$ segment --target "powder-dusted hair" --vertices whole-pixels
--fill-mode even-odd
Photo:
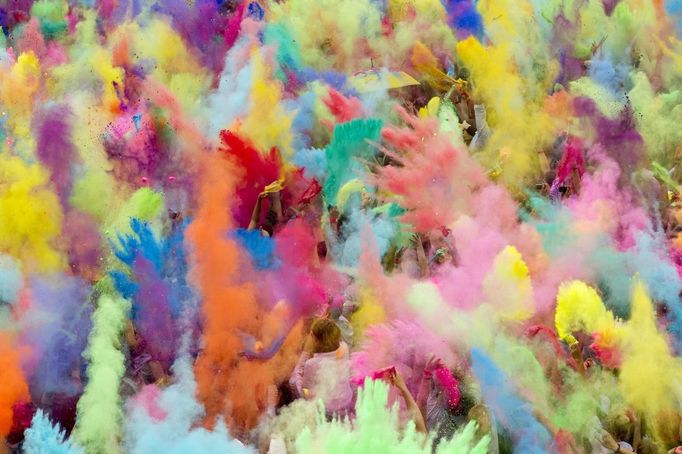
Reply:
[[[333,321],[326,318],[319,318],[314,321],[311,327],[311,333],[315,339],[316,343],[315,349],[315,353],[325,353],[334,351],[339,348],[341,339],[341,330]]]

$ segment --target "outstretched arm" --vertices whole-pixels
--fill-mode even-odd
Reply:
[[[601,444],[607,449],[611,450],[615,453],[630,454],[635,454],[635,452],[627,448],[622,447],[614,438],[609,432],[603,431],[601,440]]]
[[[280,190],[275,192],[271,193],[271,202],[277,218],[277,222],[279,223],[283,222],[284,218],[281,201]]]
[[[421,237],[419,234],[414,234],[412,241],[414,242],[415,250],[416,248],[417,261],[419,268],[421,277],[427,277],[429,274],[429,269],[427,260]]]
[[[411,394],[407,388],[401,375],[397,372],[396,372],[388,377],[387,377],[391,384],[397,388],[401,394],[406,404],[407,408],[412,420],[415,422],[416,430],[420,433],[428,434],[422,413],[420,410]]]
[[[417,395],[417,403],[420,410],[423,415],[426,411],[428,396],[431,391],[432,383],[431,376],[426,374],[425,370],[420,383]]]
[[[291,376],[289,382],[291,388],[296,392],[299,397],[307,397],[303,385],[303,381],[306,361],[312,357],[313,347],[314,343],[311,335],[309,333],[305,340],[302,352]]]
[[[251,219],[249,224],[246,230],[254,230],[257,226],[260,219],[262,200],[268,195],[264,193],[260,193],[258,197],[252,213]]]
[[[586,376],[586,370],[584,365],[584,361],[581,348],[579,342],[573,342],[569,347],[571,355],[574,360],[576,364],[577,371],[584,377]]]

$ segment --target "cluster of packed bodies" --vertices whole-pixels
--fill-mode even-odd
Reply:
[[[682,442],[682,251],[680,195],[682,143],[682,2],[673,0],[9,0],[0,9],[0,452],[55,453],[263,452],[502,453],[674,452]]]

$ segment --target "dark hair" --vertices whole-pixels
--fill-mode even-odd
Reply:
[[[325,242],[323,241],[322,241],[318,243],[316,247],[318,256],[319,258],[324,259],[327,257],[327,247]]]
[[[339,348],[341,340],[341,333],[340,329],[333,321],[326,318],[319,318],[314,321],[311,327],[311,333],[315,340],[315,353],[325,353],[334,351]]]
[[[475,397],[472,393],[469,386],[464,383],[456,374],[454,374],[460,381],[460,400],[459,404],[453,412],[456,415],[464,416],[468,414],[472,408],[473,408],[477,405],[477,401]]]
[[[265,218],[265,222],[261,228],[268,233],[271,238],[273,236],[275,227],[277,223],[277,216],[274,210],[270,209],[266,214]]]

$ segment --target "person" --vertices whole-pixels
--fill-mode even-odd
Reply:
[[[354,333],[352,325],[349,320],[353,309],[353,305],[352,302],[344,301],[341,307],[330,308],[329,313],[332,318],[341,331],[341,335],[342,339],[347,345],[352,346]]]
[[[447,263],[452,263],[453,259],[453,255],[448,247],[444,246],[436,247],[432,258],[430,262],[431,269],[436,270],[441,266]]]
[[[630,418],[634,418],[634,414],[627,416],[611,403],[609,398],[604,397],[602,403],[602,409],[607,414],[606,423],[602,422],[596,415],[591,417],[587,424],[588,441],[591,448],[591,452],[599,454],[608,454],[612,452],[630,453],[640,451],[624,440],[619,442],[611,433],[617,433],[619,438],[622,440],[628,437]],[[634,439],[633,444],[639,445],[639,441]]]
[[[284,218],[281,201],[280,190],[268,190],[266,189],[260,193],[256,201],[247,230],[255,230],[259,225],[262,208],[262,201],[268,197],[270,200],[270,207],[265,218],[265,222],[260,228],[262,235],[271,237],[274,234],[275,228],[283,222]]]
[[[612,435],[608,432],[604,430],[602,433],[600,441],[603,447],[610,451],[614,453],[630,454],[634,454],[636,452],[630,444],[626,442],[617,442]]]
[[[443,266],[447,264],[456,265],[458,261],[450,230],[444,227],[439,231],[433,232],[425,241],[420,234],[416,233],[412,235],[411,242],[415,252],[415,256],[419,277],[424,278],[437,274],[438,270]],[[432,252],[430,258],[427,258],[427,247]]]
[[[424,243],[420,235],[418,233],[413,235],[412,239],[416,252],[416,261],[418,265],[420,277],[424,278],[429,276],[430,272],[429,266],[425,250]]]
[[[134,384],[131,383],[132,387],[131,391],[135,392],[141,385],[155,383],[160,386],[164,386],[168,384],[169,378],[163,365],[159,361],[154,359],[148,352],[147,346],[146,342],[136,329],[132,321],[127,320],[124,336],[129,348]]]
[[[340,328],[331,320],[326,318],[318,318],[312,322],[310,332],[306,338],[302,352],[289,381],[290,385],[297,397],[322,400],[329,418],[336,414],[342,416],[351,411],[353,403],[353,392],[350,379],[350,360],[349,349],[346,343],[342,341]]]
[[[492,134],[491,130],[487,122],[486,111],[485,106],[478,104],[474,106],[476,128],[476,132],[471,141],[469,147],[472,152],[481,151],[491,136]]]
[[[672,449],[678,447],[682,441],[682,414],[678,409],[671,408],[659,410],[650,420],[653,427],[652,432],[656,434],[656,438],[661,448],[668,449]]]
[[[407,387],[401,374],[394,368],[384,377],[386,381],[397,389],[404,401],[411,420],[415,423],[415,427],[417,431],[424,434],[428,434],[428,432],[422,412]]]
[[[550,418],[538,409],[533,409],[533,413],[537,421],[544,425],[553,438],[553,443],[554,447],[559,454],[573,454],[581,452],[573,436],[570,432],[555,425]]]
[[[489,435],[490,439],[488,447],[488,454],[499,454],[499,447],[498,434],[495,425],[491,420],[490,413],[487,407],[482,404],[476,404],[467,412],[467,421],[473,421],[477,424],[475,438],[476,442],[480,441],[484,436]]]
[[[429,431],[436,433],[435,444],[439,443],[443,439],[448,439],[452,437],[458,428],[464,425],[466,421],[466,413],[469,409],[468,399],[463,396],[460,390],[459,382],[451,372],[440,359],[433,357],[426,362],[417,394],[417,400],[422,411],[426,416],[426,426]]]

